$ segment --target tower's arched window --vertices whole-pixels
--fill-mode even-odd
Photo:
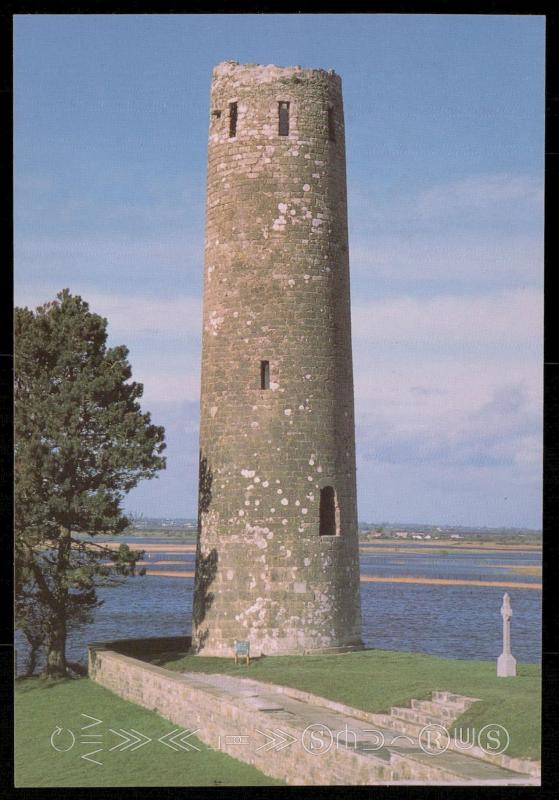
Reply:
[[[320,536],[333,536],[337,534],[336,513],[336,497],[334,488],[331,486],[326,486],[320,489],[319,531]]]
[[[289,111],[290,103],[285,101],[281,101],[278,105],[278,132],[280,136],[289,136]]]
[[[233,138],[236,136],[237,128],[237,119],[238,113],[237,102],[229,103],[229,138]]]

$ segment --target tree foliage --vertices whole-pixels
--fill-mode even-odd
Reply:
[[[164,465],[164,428],[152,424],[150,414],[141,410],[142,384],[132,381],[126,346],[107,347],[107,320],[89,311],[89,304],[65,289],[57,295],[57,299],[34,310],[16,308],[15,320],[15,468],[16,592],[17,622],[29,639],[30,633],[47,647],[47,674],[66,674],[65,644],[69,626],[87,620],[98,602],[95,586],[133,574],[139,554],[122,545],[115,551],[90,539],[86,543],[80,535],[119,534],[130,524],[122,509],[123,496],[142,480],[152,478]]]

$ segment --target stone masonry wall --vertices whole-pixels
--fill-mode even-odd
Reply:
[[[252,765],[267,775],[298,785],[331,785],[366,784],[393,779],[394,773],[389,764],[370,755],[366,757],[352,749],[338,748],[334,758],[319,758],[305,749],[299,741],[288,747],[271,751],[263,747],[269,742],[258,730],[268,731],[275,726],[268,716],[224,698],[217,690],[207,686],[198,688],[186,677],[114,652],[90,647],[89,675],[91,679],[125,699],[156,712],[173,723],[196,732],[196,736],[207,745]],[[282,719],[281,730],[300,739],[300,731]],[[228,736],[246,736],[250,738],[250,745],[241,747],[233,741],[228,740]],[[176,756],[186,758],[204,758],[203,752],[194,752]]]
[[[368,784],[401,781],[453,783],[464,780],[463,766],[454,764],[452,754],[457,753],[464,759],[464,748],[451,740],[447,758],[419,760],[415,751],[391,752],[389,760],[370,751],[361,753],[356,747],[337,746],[319,756],[308,749],[312,742],[311,729],[324,720],[315,707],[341,713],[339,722],[327,721],[337,743],[338,733],[344,734],[348,717],[363,721],[377,731],[389,729],[415,738],[411,729],[390,727],[394,720],[390,715],[365,711],[291,687],[273,685],[274,692],[312,704],[315,710],[310,716],[314,724],[303,730],[306,721],[294,721],[274,713],[272,717],[250,703],[250,699],[268,684],[242,677],[239,682],[247,687],[232,695],[216,686],[203,682],[204,675],[182,675],[137,659],[124,653],[140,649],[142,640],[89,643],[89,678],[127,700],[158,713],[175,724],[196,732],[196,736],[209,747],[220,750],[253,765],[266,774],[297,785]],[[478,759],[478,767],[488,763],[515,772],[522,782],[540,779],[541,769],[539,762],[486,753],[477,746],[468,750],[470,766]],[[143,639],[144,652],[160,652],[183,645],[184,637]],[[234,737],[247,737],[241,748]],[[483,770],[477,777],[492,781]],[[186,757],[204,757],[192,751]],[[477,773],[469,773],[472,780]]]
[[[197,648],[206,655],[231,655],[234,639],[250,639],[252,652],[270,654],[360,645],[361,635],[355,470],[354,421],[343,107],[340,78],[331,71],[223,63],[214,68],[211,95],[207,197],[200,440],[200,520],[192,632]],[[320,492],[326,486],[335,491],[335,535],[319,536]],[[289,102],[289,135],[278,135],[278,103]],[[261,388],[261,361],[269,361],[269,388]],[[230,138],[230,107],[235,102],[237,113],[236,134]]]

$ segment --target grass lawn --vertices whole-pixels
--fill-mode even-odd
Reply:
[[[37,679],[17,680],[15,696],[16,744],[16,787],[70,787],[225,786],[282,785],[281,781],[267,777],[254,768],[221,752],[213,751],[194,737],[189,738],[201,751],[174,751],[156,739],[179,728],[156,714],[124,700],[88,679],[47,682]],[[110,728],[137,731],[154,740],[134,751],[130,749],[109,751],[112,746],[126,746],[126,740],[110,732]],[[102,720],[102,724],[81,732],[81,727],[93,722],[80,714],[86,714]],[[102,733],[102,744],[86,744],[81,737]],[[94,764],[80,757],[102,747],[102,752],[92,755],[102,765]],[[59,749],[70,748],[64,753],[52,748],[51,736],[57,725],[64,730],[52,739]],[[73,746],[69,729],[75,734]]]
[[[541,673],[539,665],[518,664],[516,678],[497,678],[495,662],[445,659],[421,654],[378,650],[368,650],[340,655],[314,656],[280,656],[256,659],[249,665],[235,665],[233,659],[174,654],[167,654],[152,658],[152,662],[171,670],[231,673],[297,688],[363,709],[378,712],[389,712],[391,706],[406,706],[412,698],[428,699],[432,690],[446,690],[480,699],[456,723],[457,727],[481,729],[485,724],[496,723],[505,727],[511,737],[507,755],[540,759],[540,719]]]

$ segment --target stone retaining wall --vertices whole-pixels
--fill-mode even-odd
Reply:
[[[202,742],[254,766],[266,774],[299,785],[341,785],[423,782],[456,782],[456,777],[441,764],[429,765],[418,763],[411,754],[392,753],[390,761],[349,749],[335,748],[335,758],[318,759],[301,745],[301,730],[282,717],[273,716],[245,705],[242,698],[230,698],[218,688],[198,681],[196,677],[173,672],[138,659],[135,655],[187,652],[191,644],[190,636],[119,640],[89,643],[89,677],[122,697],[157,713],[174,723],[190,730],[198,729],[196,734]],[[291,687],[274,685],[277,693],[370,723],[376,728],[393,727],[394,720],[390,715],[362,710]],[[469,751],[470,756],[536,779],[542,774],[539,762],[509,757],[504,754],[490,756],[477,747]],[[283,733],[294,736],[297,741],[284,748],[269,750],[263,731],[272,733],[281,729]],[[248,694],[259,686],[265,692],[269,684],[238,676],[237,680],[246,685]],[[250,746],[227,740],[228,736],[245,736],[250,738]],[[449,749],[461,752],[451,744]]]
[[[384,783],[395,779],[392,768],[388,762],[344,748],[336,749],[336,758],[322,759],[306,751],[299,741],[283,749],[270,752],[261,748],[268,743],[264,736],[255,736],[255,731],[273,731],[277,725],[286,733],[300,738],[301,732],[284,720],[272,720],[270,716],[229,700],[213,687],[199,687],[183,676],[138,660],[106,648],[107,644],[93,643],[89,651],[89,674],[91,679],[125,699],[157,713],[177,725],[196,731],[196,736],[206,744],[254,766],[265,774],[298,785],[338,785]],[[229,735],[250,737],[250,744],[241,747],[226,740]],[[203,757],[203,754],[189,753],[189,757]]]

